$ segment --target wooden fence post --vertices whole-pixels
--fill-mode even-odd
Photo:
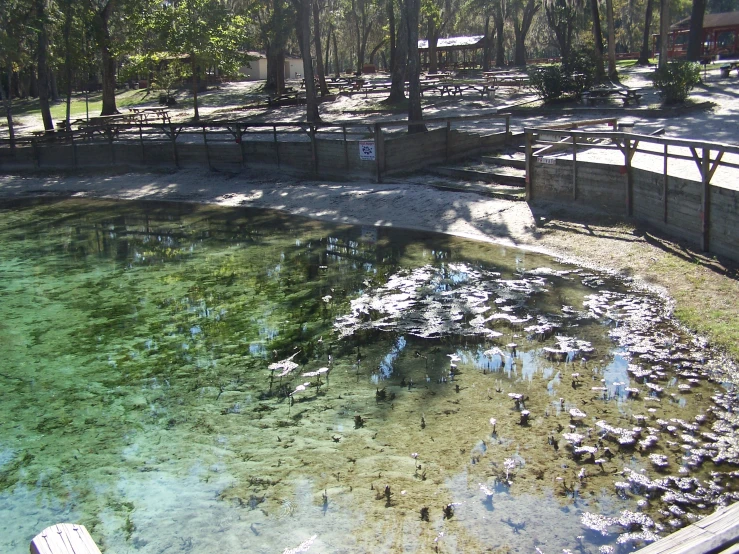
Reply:
[[[170,125],[170,137],[172,141],[173,149],[173,154],[175,166],[178,168],[180,167],[179,162],[178,151],[176,141],[178,133],[175,133],[175,129],[174,125]]]
[[[106,128],[106,134],[108,138],[110,146],[111,154],[111,162],[114,166],[116,162],[116,160],[114,142],[114,132],[112,128],[108,128],[107,130]]]
[[[525,168],[526,172],[525,183],[525,190],[526,192],[525,197],[527,202],[531,201],[533,197],[533,150],[532,145],[533,135],[530,131],[525,131]]]
[[[73,159],[73,163],[75,168],[78,168],[78,157],[76,143],[74,140],[74,132],[70,130],[67,131],[70,133],[70,139],[72,146]]]
[[[139,134],[141,147],[142,159],[142,165],[145,165],[146,161],[145,156],[145,146],[143,138],[143,134],[142,123],[140,119],[139,122]]]
[[[206,127],[207,126],[203,125],[202,130],[203,135],[205,152],[206,156],[206,160],[209,168],[209,170],[213,170],[212,164],[211,163],[208,145]]]
[[[665,142],[664,147],[663,174],[663,220],[666,224],[668,220],[668,146]]]
[[[382,131],[380,123],[375,123],[374,130],[375,161],[376,161],[376,183],[382,183],[382,169],[384,158],[384,141],[382,135]]]
[[[34,166],[37,170],[40,166],[40,155],[36,139],[32,137],[31,142],[32,148],[34,156]]]
[[[631,217],[633,214],[633,178],[631,166],[631,160],[632,156],[631,151],[631,142],[628,137],[624,137],[624,147],[625,165],[624,163],[627,178],[626,183],[626,193],[627,215]]]
[[[701,203],[702,231],[702,240],[701,242],[703,252],[709,251],[710,243],[710,176],[710,149],[704,146],[701,167],[701,178],[702,182]]]
[[[344,155],[345,169],[349,170],[349,157],[348,150],[347,135],[346,124],[342,124]]]
[[[573,157],[572,175],[573,193],[573,199],[577,199],[577,138],[574,132],[572,135]]]
[[[280,159],[279,149],[279,145],[276,128],[276,125],[273,125],[273,136],[275,153],[276,157],[276,161],[279,168],[281,164]]]
[[[243,143],[243,136],[245,131],[242,131],[240,125],[236,125],[237,139],[239,145],[241,160],[241,166],[243,169],[246,165],[246,156]]]
[[[311,151],[312,167],[314,176],[317,177],[318,175],[318,157],[316,139],[316,126],[313,124],[310,125],[309,135],[311,143]]]

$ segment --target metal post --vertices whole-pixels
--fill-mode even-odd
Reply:
[[[445,162],[449,161],[450,142],[451,122],[448,118],[446,122],[445,145]]]

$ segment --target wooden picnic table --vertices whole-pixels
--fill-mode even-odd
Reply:
[[[521,87],[529,84],[529,78],[527,74],[505,73],[503,74],[494,74],[486,77],[488,84],[495,87],[500,86],[510,86]]]
[[[729,77],[731,70],[736,69],[737,71],[737,76],[739,76],[739,61],[730,61],[720,66],[720,77]]]
[[[267,99],[268,105],[271,107],[278,107],[284,103],[294,103],[299,104],[302,98],[299,90],[295,90],[291,87],[287,87],[281,94],[275,95],[270,95]]]
[[[171,122],[168,108],[164,107],[132,107],[128,110],[131,112],[138,118],[138,122],[148,123],[150,118],[155,120],[160,119],[163,124]]]
[[[594,105],[599,101],[606,101],[613,97],[622,100],[625,108],[631,103],[639,103],[641,96],[641,89],[631,89],[615,87],[594,87],[581,94],[583,102],[589,105]]]

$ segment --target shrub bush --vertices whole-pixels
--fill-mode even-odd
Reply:
[[[672,104],[684,102],[688,97],[689,93],[700,80],[700,69],[698,63],[681,60],[675,60],[667,63],[665,67],[656,70],[652,76],[652,80],[655,88],[665,104]]]
[[[562,70],[561,66],[547,66],[542,68],[535,68],[529,71],[530,86],[534,89],[538,96],[545,101],[550,101],[561,97],[566,90],[567,80]]]
[[[594,45],[591,41],[581,43],[573,48],[573,53],[559,66],[548,66],[544,68],[539,68],[529,71],[530,82],[537,95],[545,101],[552,101],[564,95],[573,95],[578,96],[584,91],[601,82],[605,74],[602,56],[597,51]]]

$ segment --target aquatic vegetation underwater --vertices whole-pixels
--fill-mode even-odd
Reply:
[[[31,538],[46,526],[63,520],[84,523],[98,543],[108,552],[478,552],[625,552],[663,536],[738,498],[737,368],[673,325],[660,298],[604,274],[562,264],[530,252],[421,233],[329,225],[272,212],[190,205],[45,199],[0,206],[0,384],[0,551],[24,553]]]

